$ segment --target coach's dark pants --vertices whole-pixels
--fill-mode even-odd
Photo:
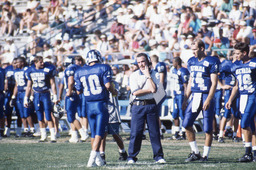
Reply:
[[[131,109],[132,118],[131,121],[131,127],[130,142],[128,150],[129,155],[128,160],[133,159],[139,154],[141,146],[144,127],[145,121],[146,120],[148,127],[150,139],[153,151],[154,159],[157,161],[162,158],[163,158],[163,152],[160,139],[159,123],[158,118],[159,118],[157,110],[156,104],[151,104],[147,105],[133,105]]]

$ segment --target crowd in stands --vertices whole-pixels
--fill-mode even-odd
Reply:
[[[253,0],[134,0],[130,1],[126,0],[88,0],[80,5],[70,0],[49,0],[46,5],[37,0],[29,0],[25,9],[19,12],[15,9],[16,0],[11,1],[1,0],[1,18],[0,22],[1,28],[0,35],[6,41],[1,43],[0,56],[2,64],[11,64],[12,60],[20,55],[24,55],[28,60],[38,55],[43,56],[44,60],[50,62],[55,63],[60,70],[66,57],[80,55],[84,57],[90,49],[96,49],[100,51],[106,62],[110,62],[125,58],[133,59],[135,53],[142,52],[147,52],[150,56],[157,55],[161,61],[165,61],[169,69],[172,57],[180,56],[183,61],[184,65],[193,54],[190,48],[194,39],[202,39],[205,44],[208,55],[221,55],[225,57],[229,57],[234,44],[240,41],[250,44],[250,52],[256,51],[256,2]],[[122,67],[116,67],[123,75],[121,80],[118,80],[122,88],[127,88],[126,74],[128,77],[131,71],[130,65],[126,65]],[[16,46],[15,37],[27,37],[24,49]],[[105,30],[97,29],[97,24],[105,24],[108,29]]]

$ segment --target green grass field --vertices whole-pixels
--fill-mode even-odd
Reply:
[[[99,169],[177,169],[247,169],[256,169],[256,163],[238,163],[237,159],[241,157],[244,153],[244,149],[241,142],[239,143],[234,143],[230,140],[226,139],[226,143],[220,144],[214,140],[208,163],[195,162],[191,163],[185,163],[184,161],[190,151],[190,149],[187,141],[168,140],[166,138],[172,136],[169,134],[165,134],[165,139],[162,142],[164,152],[167,163],[162,165],[156,164],[152,158],[152,151],[148,135],[146,140],[143,141],[141,152],[138,156],[138,162],[134,165],[129,165],[125,162],[118,161],[118,149],[116,143],[113,141],[111,136],[107,137],[106,156],[107,165]],[[9,138],[5,138],[0,141],[0,169],[77,169],[86,169],[87,163],[91,149],[89,140],[85,143],[70,144],[64,142],[69,139],[67,132],[63,132],[61,138],[59,138],[57,143],[37,143],[39,138],[23,138],[16,139],[13,135]],[[203,144],[204,134],[197,134],[197,139],[201,153],[203,150]],[[125,139],[130,135],[127,133],[122,133],[121,135],[124,139],[126,150],[128,149],[129,141]]]

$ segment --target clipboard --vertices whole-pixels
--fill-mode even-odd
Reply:
[[[156,93],[153,93],[154,101],[155,99],[156,104],[162,103],[165,99],[166,95],[166,92],[165,91],[162,83],[159,83],[159,85],[157,89]]]

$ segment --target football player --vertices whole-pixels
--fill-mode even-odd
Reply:
[[[184,110],[182,110],[182,104],[184,99],[184,95],[186,91],[189,77],[189,72],[186,68],[182,67],[182,61],[180,57],[175,57],[173,60],[173,65],[174,69],[172,71],[172,80],[174,84],[174,92],[173,90],[174,95],[173,110],[172,116],[174,120],[174,125],[173,130],[175,131],[175,135],[173,137],[174,139],[181,140],[185,140],[186,138],[185,134],[185,130],[182,126],[182,134],[181,136],[179,135],[180,131],[180,122],[179,117],[183,122],[184,118]]]
[[[24,128],[24,133],[28,136],[33,136],[33,133],[35,133],[34,125],[32,120],[31,115],[33,110],[31,106],[27,107],[29,108],[24,107],[24,100],[25,92],[27,85],[27,80],[25,74],[28,68],[26,65],[26,61],[24,57],[18,57],[17,60],[16,67],[16,71],[15,69],[14,74],[15,82],[16,82],[12,97],[11,96],[12,100],[10,101],[10,105],[13,107],[16,102],[17,108],[18,112],[19,110],[20,115]],[[30,132],[29,130],[28,125],[29,123],[30,128]]]
[[[37,115],[39,121],[41,136],[41,140],[40,138],[39,142],[45,142],[47,138],[46,127],[47,123],[46,125],[45,119],[47,120],[50,131],[51,136],[51,141],[52,143],[56,142],[56,136],[54,127],[51,115],[52,107],[52,105],[50,95],[50,88],[52,89],[53,95],[53,103],[57,105],[57,92],[54,77],[56,73],[55,67],[49,64],[43,62],[43,58],[40,56],[36,56],[34,60],[34,65],[30,67],[26,73],[26,76],[28,80],[27,85],[26,91],[24,99],[24,105],[25,107],[29,107],[29,99],[31,91],[32,88],[34,92],[34,105]]]
[[[160,58],[156,55],[152,55],[150,58],[152,63],[152,66],[155,71],[159,73],[160,79],[160,84],[161,82],[164,88],[165,89],[166,89],[167,83],[167,71],[166,66],[164,62],[160,62],[159,59]],[[161,113],[161,111],[162,103],[159,103],[157,107],[158,107],[159,115],[159,127],[161,127],[160,130],[160,135],[162,140],[164,138],[162,132],[163,129],[164,131],[164,128],[162,124],[160,119]]]
[[[188,69],[190,72],[190,77],[186,93],[184,99],[183,106],[182,106],[185,111],[185,115],[183,123],[183,126],[186,130],[186,134],[192,151],[189,155],[185,162],[196,161],[194,160],[206,161],[208,160],[208,156],[210,152],[212,142],[213,120],[215,108],[215,102],[213,99],[215,92],[217,84],[220,60],[216,57],[206,56],[205,51],[205,43],[201,40],[198,39],[193,42],[191,47],[195,56],[188,60]],[[196,145],[195,133],[193,129],[193,125],[195,120],[202,110],[203,116],[203,127],[205,134],[205,141],[204,148],[203,157],[201,157],[197,144]],[[192,99],[187,106],[187,101],[192,93]]]
[[[3,111],[4,109],[3,110],[4,102],[4,85],[5,77],[5,73],[4,68],[3,70],[0,66],[0,140],[1,140],[4,130],[4,116]]]
[[[9,137],[10,135],[10,131],[11,121],[13,109],[15,109],[17,117],[18,117],[17,122],[16,137],[20,137],[21,135],[21,128],[22,124],[20,116],[18,110],[16,109],[16,105],[15,103],[15,107],[10,107],[10,103],[13,92],[15,86],[14,71],[16,68],[17,58],[15,58],[12,63],[12,64],[6,67],[5,70],[5,101],[4,105],[5,109],[6,122],[5,137]]]
[[[221,65],[220,69],[220,73],[222,77],[223,81],[219,83],[224,91],[224,105],[227,103],[231,94],[232,88],[234,87],[235,83],[235,77],[232,73],[231,70],[233,63],[231,60],[226,60],[224,57],[220,57]],[[220,130],[218,140],[219,143],[224,143],[224,137],[223,139],[224,134],[224,130],[227,122],[227,120],[231,118],[231,113],[233,114],[234,118],[234,141],[238,141],[238,139],[236,136],[236,132],[238,127],[238,123],[240,116],[239,111],[237,107],[237,99],[239,95],[237,95],[236,98],[232,104],[232,105],[231,109],[228,109],[224,108],[225,111],[223,116],[220,122]],[[230,125],[226,130],[231,129]]]
[[[80,114],[81,110],[79,112],[79,109],[81,109],[81,101],[79,96],[76,92],[75,85],[74,76],[75,72],[79,69],[84,65],[83,59],[81,56],[77,56],[73,59],[75,60],[75,64],[72,64],[72,58],[66,58],[65,65],[69,67],[65,68],[63,80],[64,80],[64,87],[66,91],[65,104],[65,108],[67,112],[67,114],[68,120],[71,125],[72,132],[71,133],[71,137],[69,140],[70,143],[76,143],[79,141],[78,138],[77,130],[78,130],[81,137],[81,141],[85,141],[89,136],[87,132],[83,129],[79,121],[75,118],[75,114],[78,113]],[[86,119],[86,114],[82,117],[85,117]],[[83,116],[82,115],[78,115],[81,117]]]
[[[239,160],[239,162],[247,162],[256,161],[255,128],[255,124],[256,102],[256,89],[255,91],[256,85],[256,58],[249,58],[248,54],[249,52],[249,45],[240,42],[235,45],[234,50],[235,48],[234,54],[237,60],[234,64],[232,68],[233,73],[235,76],[237,81],[236,81],[235,85],[232,90],[230,97],[226,105],[226,109],[231,109],[233,102],[239,90],[240,96],[240,103],[239,107],[241,114],[241,126],[245,141],[244,145],[245,149],[245,154]],[[254,159],[252,153],[252,149],[254,153]]]
[[[111,67],[105,64],[101,64],[102,59],[99,51],[95,50],[91,50],[87,53],[86,60],[86,64],[89,66],[83,67],[76,72],[75,75],[76,88],[79,94],[83,89],[83,94],[86,100],[86,111],[91,131],[91,140],[92,150],[88,162],[87,167],[98,166],[103,166],[104,164],[99,152],[99,149],[101,141],[104,136],[105,132],[105,128],[109,120],[109,116],[107,107],[107,103],[109,99],[109,91],[115,95],[117,95],[117,91],[114,88],[111,83],[112,76],[111,75]]]

